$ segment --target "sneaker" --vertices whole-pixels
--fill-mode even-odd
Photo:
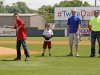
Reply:
[[[26,57],[25,60],[26,61],[30,60],[30,57]]]
[[[51,52],[49,55],[50,56],[52,56]]]
[[[99,56],[97,57],[100,57],[100,53]]]
[[[21,58],[16,58],[13,60],[21,60]]]
[[[95,57],[95,55],[90,55],[90,57]]]
[[[99,56],[100,54],[100,49],[98,52]]]
[[[79,57],[79,54],[77,52],[76,57]]]
[[[43,52],[41,56],[44,56],[44,54]]]
[[[70,53],[66,56],[74,56],[72,55],[74,54]]]

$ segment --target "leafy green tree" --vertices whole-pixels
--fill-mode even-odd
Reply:
[[[19,8],[16,6],[10,6],[8,12],[9,13],[13,13],[17,12],[20,13],[21,12]]]
[[[37,11],[29,8],[26,4],[27,3],[23,2],[18,1],[18,2],[12,4],[12,6],[6,5],[5,8],[7,12],[8,10],[8,13],[16,13],[14,12],[23,13],[37,13]]]
[[[46,23],[54,22],[54,16],[53,18],[54,14],[53,15],[54,11],[53,13],[53,7],[49,5],[47,6],[44,5],[38,9],[38,13],[44,15],[45,17]]]
[[[78,0],[74,0],[68,1],[70,0],[63,0],[65,1],[61,1],[60,3],[57,4],[57,2],[53,7],[49,5],[46,6],[46,5],[41,6],[38,10],[39,11],[31,9],[27,6],[25,2],[18,1],[18,2],[12,4],[12,6],[7,5],[5,6],[2,4],[0,4],[0,13],[16,13],[14,12],[23,13],[37,13],[41,14],[45,16],[46,23],[52,23],[50,22],[54,23],[54,8],[57,7],[78,7],[82,6],[80,7],[85,6],[83,7],[87,6],[91,6],[92,5],[88,4],[89,3],[85,1],[83,4],[82,1]]]
[[[27,9],[26,13],[37,13],[37,11],[32,9]]]
[[[38,13],[44,15],[46,14],[46,6],[44,5],[38,9]]]
[[[5,9],[4,5],[0,4],[0,13],[7,13],[6,9]]]
[[[70,0],[63,0],[65,1],[61,1],[59,4],[55,4],[54,7],[77,7],[84,6],[84,4],[81,2],[83,1],[77,0],[68,1]],[[89,4],[85,1],[85,6],[90,6],[90,4]]]
[[[19,1],[15,4],[21,11],[21,13],[26,13],[29,8],[27,6],[25,2],[21,2]]]
[[[90,6],[92,5],[88,4],[89,3],[85,1],[83,5],[83,6],[88,7],[86,6]]]
[[[17,3],[13,4],[14,5],[18,7],[20,9],[21,13],[37,13],[37,11],[29,8],[26,4],[27,3],[23,2],[18,1]]]
[[[45,19],[46,17],[46,23],[54,23],[54,17],[53,19],[54,15],[55,14],[49,13],[47,13]]]

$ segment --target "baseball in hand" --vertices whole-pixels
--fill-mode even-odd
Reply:
[[[48,33],[47,32],[46,37],[50,37],[50,34]]]

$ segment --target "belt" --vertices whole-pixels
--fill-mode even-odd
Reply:
[[[92,32],[100,32],[100,31],[93,31],[92,29]]]

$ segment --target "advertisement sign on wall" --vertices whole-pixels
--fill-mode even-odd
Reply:
[[[0,28],[0,36],[16,36],[16,30],[15,29],[5,28]]]
[[[80,31],[83,37],[84,36],[89,36],[89,30],[87,29],[81,29]],[[67,30],[65,30],[65,36],[67,36]]]
[[[71,9],[75,8],[76,10],[76,15],[80,17],[82,21],[83,20],[90,20],[90,18],[94,16],[94,10],[98,10],[100,15],[100,7],[55,7],[54,16],[55,14],[54,19],[57,20],[67,20],[69,16],[70,18],[71,14]]]

